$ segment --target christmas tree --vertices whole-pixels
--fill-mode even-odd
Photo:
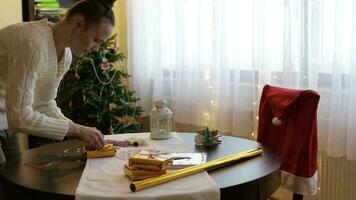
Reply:
[[[112,134],[138,132],[142,129],[142,125],[137,120],[143,111],[142,107],[138,106],[139,98],[135,96],[135,92],[130,90],[122,82],[130,76],[124,70],[115,68],[113,63],[122,63],[125,58],[124,54],[118,52],[119,48],[116,39],[116,35],[113,35],[99,47],[98,51],[87,54],[79,58],[74,63],[64,77],[61,83],[57,99],[57,103],[64,115],[72,120],[76,123],[97,128],[104,134]]]

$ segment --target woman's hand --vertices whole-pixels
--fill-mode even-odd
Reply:
[[[70,122],[69,124],[68,135],[69,136],[70,136],[83,141],[88,145],[98,149],[102,149],[103,148],[105,144],[103,136],[101,132],[94,127],[95,128],[91,127],[84,126]]]

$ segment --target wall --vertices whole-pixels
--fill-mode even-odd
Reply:
[[[127,57],[127,31],[126,12],[126,0],[117,0],[115,4],[114,5],[114,12],[115,14],[116,24],[114,28],[114,32],[117,33],[118,33],[118,39],[120,46],[120,51],[123,52]]]
[[[0,28],[1,28],[14,23],[22,22],[22,11],[21,0],[1,0],[0,15]]]

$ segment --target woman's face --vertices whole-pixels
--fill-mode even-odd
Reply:
[[[93,51],[98,49],[102,42],[104,42],[111,34],[113,29],[113,25],[105,18],[101,19],[103,20],[89,24],[85,24],[85,21],[76,23],[76,26],[72,34],[71,44],[70,48],[74,55],[79,56]]]

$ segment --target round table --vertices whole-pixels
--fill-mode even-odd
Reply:
[[[34,199],[38,200],[43,199],[75,199],[75,192],[85,165],[85,160],[81,149],[84,144],[76,140],[72,140],[46,145],[25,151],[20,155],[15,157],[9,158],[1,170],[2,178],[4,182],[6,196],[11,197],[12,200],[19,199]],[[192,152],[207,152],[207,161],[212,160],[258,147],[263,147],[263,155],[242,161],[236,164],[213,170],[208,172],[220,188],[221,200],[238,199],[259,200],[266,199],[275,191],[277,190],[280,184],[280,169],[281,160],[275,153],[259,143],[254,141],[236,137],[226,136],[221,137],[222,144],[212,148],[201,148],[194,145],[194,134],[190,133],[177,133]],[[38,170],[29,164],[49,160],[62,162],[59,168],[44,170]]]

